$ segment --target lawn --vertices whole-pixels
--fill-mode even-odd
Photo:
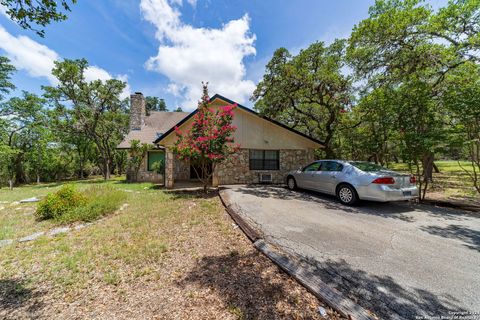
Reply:
[[[128,319],[136,318],[221,319],[238,319],[319,318],[317,308],[323,304],[257,252],[225,212],[215,193],[207,197],[194,193],[168,192],[157,189],[151,184],[127,184],[118,179],[107,182],[96,180],[74,182],[80,190],[94,184],[107,184],[126,194],[124,210],[106,217],[87,227],[54,237],[43,236],[34,241],[9,245],[0,248],[0,318],[14,319],[23,318],[105,318]],[[34,217],[35,204],[21,205],[14,201],[33,196],[41,197],[61,187],[57,184],[19,187],[12,191],[1,189],[0,231],[3,238],[17,238],[30,233],[55,227],[57,223],[48,221],[38,222]]]
[[[439,169],[440,173],[433,173],[433,183],[431,183],[428,190],[427,197],[439,199],[444,198],[473,199],[480,200],[480,197],[478,193],[473,187],[471,179],[468,175],[462,168],[462,167],[468,170],[472,170],[470,164],[465,161],[460,161],[460,163],[456,161],[437,161],[435,162]],[[408,172],[408,166],[404,163],[392,163],[388,165],[392,169],[403,172]]]

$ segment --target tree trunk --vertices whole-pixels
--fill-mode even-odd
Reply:
[[[423,156],[422,162],[424,179],[431,182],[433,181],[433,174],[434,158],[434,154],[430,152]]]
[[[110,178],[110,168],[109,161],[110,160],[106,159],[104,161],[104,180],[109,180]]]
[[[431,165],[433,165],[434,172],[436,173],[440,173],[440,171],[438,167],[435,162]]]
[[[13,190],[13,179],[10,179],[8,180],[9,184],[9,189],[12,190]]]
[[[325,149],[325,158],[328,159],[335,159],[335,154],[333,150],[330,146],[326,145],[324,151]]]
[[[37,172],[36,177],[36,183],[39,184],[40,182],[40,176]]]

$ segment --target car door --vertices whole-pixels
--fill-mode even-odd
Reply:
[[[315,175],[313,182],[315,186],[315,190],[331,194],[335,194],[335,190],[338,183],[338,176],[343,169],[343,165],[336,161],[323,161],[319,171]]]
[[[315,173],[319,170],[320,166],[320,162],[315,162],[310,164],[303,168],[301,173],[297,175],[297,185],[299,188],[312,189],[314,186],[314,177]]]

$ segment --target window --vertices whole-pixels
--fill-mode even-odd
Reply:
[[[304,172],[308,172],[317,171],[319,170],[320,166],[321,163],[319,162],[315,162],[307,166],[303,169]]]
[[[279,150],[250,150],[250,170],[279,170]]]
[[[147,169],[149,171],[156,171],[160,173],[164,171],[164,163],[165,156],[163,151],[149,151],[147,155],[148,166]],[[158,163],[160,164],[155,164]]]
[[[379,172],[377,171],[389,170],[377,164],[376,164],[368,162],[351,162],[349,163],[361,170],[367,172]]]
[[[342,171],[343,169],[343,165],[337,162],[333,161],[324,161],[321,163],[321,167],[320,171],[326,171],[330,172],[334,171]]]

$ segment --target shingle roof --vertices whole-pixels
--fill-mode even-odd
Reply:
[[[122,149],[126,149],[130,148],[130,142],[133,140],[138,140],[142,143],[146,143],[153,144],[153,141],[157,139],[160,135],[166,132],[174,126],[189,114],[185,112],[151,112],[150,115],[145,118],[145,123],[140,130],[131,130],[124,139],[116,148]]]

